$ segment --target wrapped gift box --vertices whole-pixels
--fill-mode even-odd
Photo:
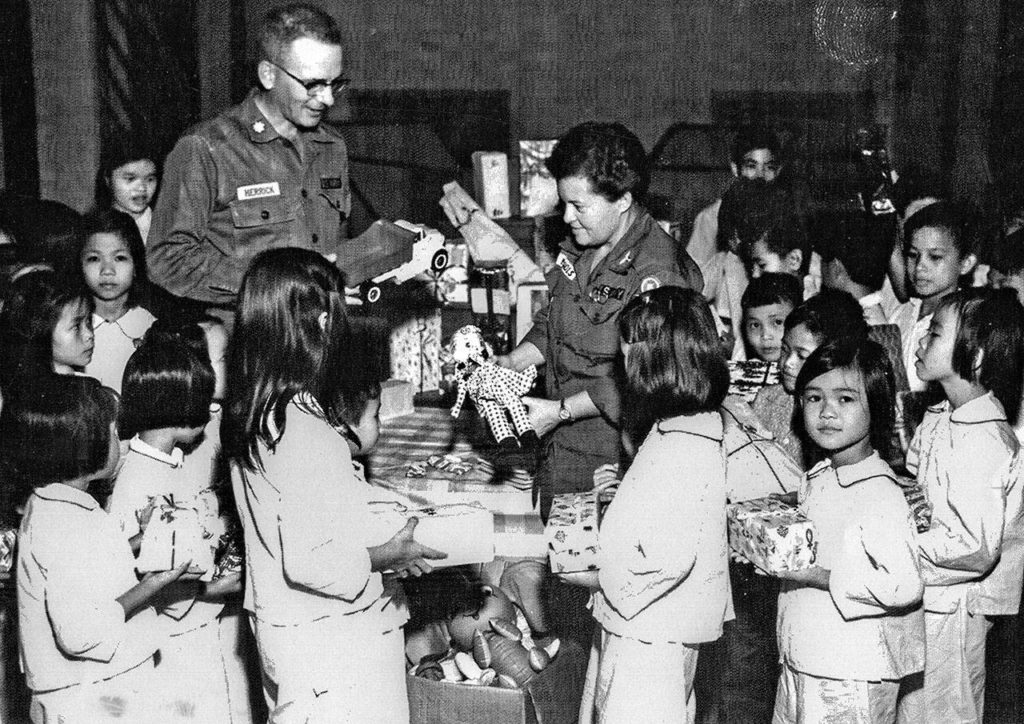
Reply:
[[[404,526],[409,518],[415,517],[419,520],[413,538],[422,544],[448,554],[448,558],[429,561],[434,568],[488,562],[493,561],[495,548],[494,521],[492,513],[479,504],[464,504],[442,505],[414,508],[391,501],[375,501],[370,503],[370,509],[375,519],[374,528],[370,544],[379,545],[387,541]]]
[[[761,498],[727,505],[729,544],[732,549],[746,558],[759,568],[771,574],[808,568],[815,564],[817,548],[817,536],[812,522],[795,508],[775,499]]]
[[[14,555],[17,533],[15,528],[3,530],[0,534],[0,573],[6,573],[12,571],[14,560]]]
[[[763,387],[779,383],[779,372],[777,364],[754,359],[743,361],[729,361],[730,379],[729,394],[739,396],[749,403],[753,402],[758,393]]]
[[[200,580],[211,581],[215,571],[214,556],[216,541],[207,537],[198,512],[195,508],[177,505],[172,501],[155,509],[143,536],[140,552],[136,560],[136,568],[140,573],[171,570],[186,561],[191,561],[189,572],[202,574]]]
[[[441,377],[440,349],[441,345],[441,314],[440,309],[418,311],[416,316],[399,322],[392,328],[389,345],[390,353],[390,378],[409,381],[417,392],[439,390]]]
[[[578,572],[597,569],[599,511],[596,492],[554,495],[545,531],[551,570],[556,573]]]

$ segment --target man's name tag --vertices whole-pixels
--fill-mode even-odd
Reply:
[[[269,182],[265,183],[237,187],[237,200],[242,201],[261,198],[280,196],[280,188],[278,182]]]

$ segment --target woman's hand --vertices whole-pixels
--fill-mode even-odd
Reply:
[[[592,590],[596,590],[600,589],[599,574],[595,569],[590,571],[568,573],[561,573],[557,574],[558,578],[567,583],[583,587]]]
[[[594,489],[600,501],[607,502],[612,500],[617,492],[618,486],[621,481],[619,477],[619,466],[616,462],[611,464],[605,464],[596,469],[593,475]]]
[[[431,571],[432,567],[428,561],[446,558],[447,554],[424,545],[414,540],[414,532],[418,522],[417,517],[410,517],[403,528],[387,542],[382,545],[369,548],[372,571],[392,571],[398,578],[416,577]]]
[[[556,428],[561,422],[558,413],[561,404],[560,402],[525,395],[522,399],[528,410],[531,424],[539,437],[542,438]]]

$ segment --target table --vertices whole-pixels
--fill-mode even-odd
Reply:
[[[546,556],[542,524],[532,496],[532,471],[536,465],[533,451],[508,451],[497,447],[484,423],[472,408],[465,410],[457,420],[452,418],[447,408],[417,407],[414,413],[381,423],[379,440],[365,462],[367,479],[371,484],[388,490],[418,506],[478,502],[494,514],[496,555],[500,557]],[[424,477],[407,477],[406,473],[412,463],[425,463],[431,455],[456,455],[464,462],[473,464],[473,468],[465,474],[456,476],[428,465]]]

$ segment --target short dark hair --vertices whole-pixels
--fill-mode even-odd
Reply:
[[[204,426],[209,421],[214,389],[214,374],[205,348],[200,352],[175,338],[147,337],[126,364],[122,384],[121,435],[127,438],[142,431],[173,427],[194,428]]]
[[[83,302],[91,312],[93,301],[88,292],[76,279],[70,283],[51,269],[37,269],[21,275],[8,286],[0,311],[0,387],[6,395],[12,386],[25,383],[33,378],[45,376],[53,371],[53,332],[65,308],[72,303]]]
[[[798,375],[796,383],[796,401],[802,413],[794,416],[805,439],[807,430],[803,429],[802,394],[815,378],[834,370],[847,368],[859,371],[864,382],[870,416],[870,444],[883,460],[892,460],[892,435],[895,423],[895,381],[890,359],[882,346],[866,337],[848,337],[828,341],[816,349],[805,362]]]
[[[852,281],[876,291],[883,285],[892,249],[892,226],[861,211],[830,210],[817,215],[812,224],[811,235],[814,240],[814,247],[824,263],[833,260],[840,261]]]
[[[610,201],[616,201],[629,192],[640,201],[646,192],[649,182],[649,171],[647,155],[641,142],[630,130],[620,123],[601,123],[591,121],[573,127],[560,138],[546,162],[546,166],[556,180],[577,176],[587,178],[592,184],[594,191]]]
[[[794,309],[800,304],[803,296],[802,281],[793,275],[782,273],[766,273],[757,278],[751,279],[741,298],[741,306],[743,310],[775,304],[788,303]]]
[[[806,249],[806,232],[793,195],[780,184],[751,183],[740,180],[731,184],[723,195],[717,218],[718,226],[717,243],[719,250],[728,250],[733,239],[738,242],[742,253],[759,240],[764,241],[768,248],[783,257],[794,248]]]
[[[992,246],[987,260],[990,265],[999,272],[1006,275],[1018,275],[1024,273],[1024,226],[998,241]]]
[[[95,234],[108,233],[117,236],[127,247],[131,255],[134,267],[134,277],[132,285],[128,291],[128,307],[147,306],[150,298],[146,263],[145,246],[137,225],[130,215],[112,208],[103,208],[86,215],[83,220],[84,224],[81,245],[78,251],[80,275],[82,271],[82,256],[90,238]],[[85,286],[84,276],[81,282]]]
[[[1016,422],[1020,409],[1021,388],[1024,375],[1024,309],[1014,290],[978,287],[960,290],[941,299],[938,308],[950,307],[957,313],[957,324],[952,359],[952,370],[967,382],[976,382],[989,391],[1000,401],[1011,424]],[[980,368],[976,364],[979,351],[982,355]]]
[[[4,469],[4,488],[13,488],[19,492],[11,498],[22,499],[32,488],[76,479],[103,470],[107,465],[110,452],[110,426],[117,420],[117,398],[115,393],[90,377],[50,373],[5,394],[3,407],[0,413],[0,456]]]
[[[949,198],[949,185],[944,174],[914,165],[909,165],[900,169],[899,179],[895,185],[892,201],[900,217],[904,215],[909,205],[914,201],[929,198],[940,200]]]
[[[730,159],[737,167],[741,165],[745,155],[753,150],[766,149],[770,151],[777,161],[781,161],[782,146],[777,135],[770,127],[763,125],[742,126],[737,132],[732,145]]]
[[[943,230],[950,236],[960,259],[964,258],[970,254],[975,253],[976,241],[974,237],[974,219],[971,210],[962,203],[950,201],[937,201],[916,212],[908,219],[904,228],[904,245],[908,249],[915,232],[925,228],[935,228]]]
[[[820,344],[832,339],[868,335],[869,327],[864,318],[862,307],[852,295],[845,291],[830,289],[824,289],[800,304],[787,316],[784,325],[786,332],[803,324],[811,334],[818,338]]]
[[[293,3],[274,8],[266,14],[259,36],[259,46],[262,55],[261,59],[277,63],[281,61],[284,50],[291,42],[301,38],[310,38],[329,45],[342,45],[341,33],[334,19],[320,8],[302,3]]]
[[[96,175],[94,186],[94,196],[95,210],[101,210],[111,207],[113,203],[111,186],[113,174],[118,168],[137,161],[150,161],[154,165],[158,178],[161,172],[160,161],[160,154],[151,151],[135,143],[129,142],[116,144],[103,150],[101,154],[101,163]]]
[[[729,375],[727,364],[722,352],[711,311],[702,296],[693,290],[676,287],[661,287],[635,296],[628,304],[618,318],[619,333],[623,341],[631,345],[625,376],[626,390],[654,419],[717,409],[728,391]]]

